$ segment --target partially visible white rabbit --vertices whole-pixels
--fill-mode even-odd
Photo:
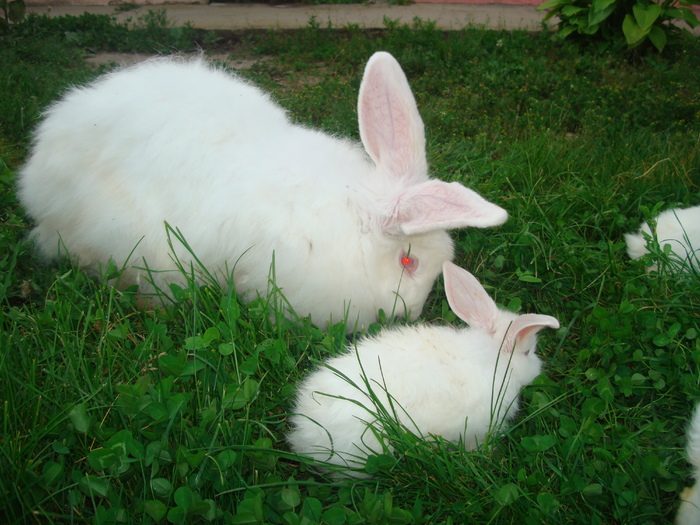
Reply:
[[[697,404],[687,432],[687,444],[686,448],[687,458],[693,469],[693,477],[696,481],[695,486],[684,489],[681,495],[681,503],[676,516],[676,525],[700,525],[700,404]]]
[[[163,222],[180,231],[198,260],[223,283],[232,271],[236,289],[247,301],[269,293],[272,262],[277,285],[298,315],[310,315],[318,325],[348,317],[348,328],[370,324],[380,309],[416,319],[444,261],[453,258],[453,243],[445,230],[467,226],[488,227],[504,223],[508,213],[460,184],[428,178],[423,124],[404,73],[392,55],[379,51],[368,61],[360,89],[358,109],[362,147],[357,143],[294,124],[270,97],[241,78],[209,65],[203,59],[160,58],[108,74],[86,87],[75,88],[50,108],[36,132],[31,155],[19,176],[19,197],[36,224],[32,236],[45,256],[53,258],[63,251],[85,268],[100,270],[111,258],[126,269],[121,284],[137,283],[146,294],[154,290],[149,281],[167,292],[169,283],[184,280],[173,259],[179,260],[186,270],[198,267],[192,254],[175,238],[171,249]]]
[[[462,441],[466,449],[472,449],[483,440],[489,430],[514,417],[517,410],[519,390],[540,374],[541,362],[535,352],[538,332],[544,327],[559,328],[559,322],[551,316],[532,314],[517,315],[499,308],[472,274],[446,261],[443,270],[447,299],[453,311],[471,327],[466,328],[420,325],[388,329],[377,336],[364,339],[344,354],[330,359],[301,383],[290,421],[292,428],[287,438],[294,451],[342,468],[361,466],[369,453],[381,453],[386,443],[380,443],[382,427],[376,422],[378,413],[395,411],[395,417],[407,428],[420,435],[439,435],[453,442]],[[363,476],[357,472],[347,472],[348,476]]]
[[[660,213],[656,220],[656,236],[660,247],[670,244],[676,264],[672,264],[675,268],[688,271],[692,266],[700,270],[700,206],[681,209],[670,209]],[[644,222],[640,227],[639,233],[625,235],[628,254],[632,259],[637,259],[650,252],[647,248],[643,233],[654,237],[648,224]],[[649,270],[657,269],[655,264]]]

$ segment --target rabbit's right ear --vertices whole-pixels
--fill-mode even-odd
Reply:
[[[443,271],[445,290],[448,302],[453,312],[471,327],[481,329],[492,335],[496,333],[498,328],[496,324],[499,318],[499,310],[496,304],[476,278],[472,274],[449,261],[444,261],[443,266]]]
[[[404,72],[394,57],[387,52],[376,52],[367,63],[359,91],[358,106],[358,116],[360,136],[366,151],[377,166],[382,168],[390,176],[408,186],[428,179],[427,163],[425,153],[425,141],[424,126]]]

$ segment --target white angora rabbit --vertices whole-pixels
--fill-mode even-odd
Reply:
[[[36,224],[31,236],[49,259],[65,252],[83,267],[98,270],[111,258],[126,269],[121,284],[139,284],[145,293],[153,291],[150,281],[167,292],[171,282],[184,280],[173,259],[179,260],[187,271],[198,266],[190,252],[173,237],[171,249],[165,224],[179,230],[197,259],[223,283],[232,271],[236,289],[246,301],[269,293],[272,264],[277,285],[298,315],[310,315],[319,326],[349,316],[348,326],[365,326],[376,318],[378,310],[417,318],[444,260],[451,260],[454,246],[446,230],[465,226],[488,227],[504,223],[508,213],[458,183],[448,183],[428,177],[423,124],[404,73],[392,55],[378,51],[367,63],[359,94],[359,126],[364,150],[359,144],[295,124],[269,96],[241,78],[207,64],[204,60],[156,59],[106,75],[86,87],[73,89],[50,108],[35,134],[32,153],[19,178],[19,197]]]
[[[294,451],[342,468],[361,466],[369,453],[381,453],[386,443],[380,443],[382,429],[376,415],[388,413],[417,435],[437,435],[454,442],[462,441],[466,449],[472,449],[483,440],[490,428],[497,428],[502,421],[514,417],[518,407],[518,392],[541,372],[541,362],[535,352],[538,332],[544,327],[559,328],[559,322],[551,316],[532,314],[517,315],[499,308],[473,275],[449,262],[444,263],[444,277],[447,299],[453,311],[471,327],[465,328],[421,325],[387,329],[377,336],[361,340],[344,354],[330,359],[301,383],[290,421],[292,429],[287,438]],[[347,472],[354,477],[362,474]]]
[[[682,270],[689,270],[692,266],[700,271],[700,206],[681,209],[670,209],[660,213],[656,220],[656,236],[661,247],[667,244],[671,245],[674,268]],[[628,254],[632,259],[637,259],[649,252],[642,231],[653,238],[648,223],[643,223],[640,228],[639,233],[625,235]],[[657,269],[654,265],[650,270]]]
[[[676,516],[676,525],[700,525],[700,404],[697,404],[687,432],[687,444],[686,448],[687,458],[693,469],[693,477],[696,481],[695,485],[684,490],[681,495],[681,503]]]

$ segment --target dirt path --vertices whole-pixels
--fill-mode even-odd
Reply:
[[[334,28],[355,24],[362,28],[384,28],[384,17],[404,23],[411,23],[415,17],[435,22],[439,28],[453,30],[461,29],[469,25],[475,25],[498,29],[523,29],[538,30],[545,13],[537,12],[534,6],[495,4],[414,4],[403,6],[377,2],[372,4],[318,5],[294,4],[277,5],[265,4],[200,4],[150,5],[123,12],[117,12],[114,6],[28,6],[28,11],[58,16],[66,14],[79,15],[86,11],[98,14],[114,15],[119,20],[134,19],[151,9],[166,9],[168,18],[178,26],[190,21],[195,28],[210,29],[287,29],[305,27],[312,16],[324,28],[330,23]]]

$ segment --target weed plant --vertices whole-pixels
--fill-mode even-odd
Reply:
[[[113,290],[66,262],[47,264],[37,261],[24,239],[30,225],[14,197],[14,176],[28,148],[28,134],[41,110],[70,84],[84,82],[99,73],[81,64],[84,43],[118,28],[86,25],[81,39],[68,38],[70,19],[55,22],[29,17],[15,36],[0,46],[3,85],[0,100],[0,412],[0,521],[7,523],[187,523],[371,524],[448,523],[656,524],[671,521],[681,489],[690,482],[683,450],[685,428],[694,403],[700,399],[700,280],[695,272],[678,276],[647,273],[647,266],[669,257],[661,248],[639,261],[628,260],[622,236],[667,207],[699,204],[700,56],[695,41],[672,54],[634,60],[549,41],[548,35],[472,28],[446,34],[419,20],[409,27],[387,20],[386,30],[365,32],[356,27],[321,28],[313,20],[305,31],[244,34],[236,53],[262,57],[247,76],[270,89],[297,121],[357,137],[355,104],[362,68],[372,50],[390,50],[405,68],[426,124],[430,165],[435,177],[463,182],[510,211],[510,220],[498,229],[456,231],[457,263],[475,273],[498,302],[515,311],[536,311],[558,317],[563,328],[542,333],[539,352],[545,363],[544,373],[522,392],[523,406],[515,422],[472,453],[440,440],[424,441],[386,422],[394,452],[370,456],[365,469],[376,477],[369,481],[331,481],[285,445],[286,417],[297,383],[317,361],[337,353],[348,342],[342,324],[323,332],[304,319],[282,319],[275,298],[241,305],[232,288],[186,282],[173,288],[174,304],[152,312],[137,308],[135,290]],[[460,324],[449,310],[438,282],[421,317],[427,322]]]

